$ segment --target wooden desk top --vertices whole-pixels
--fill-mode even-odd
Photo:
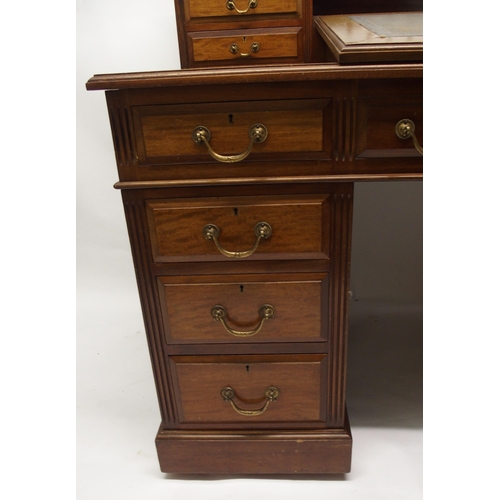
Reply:
[[[87,90],[119,90],[123,89],[168,87],[192,85],[203,85],[238,83],[258,83],[297,81],[317,81],[384,78],[423,78],[423,64],[419,63],[401,64],[382,64],[341,66],[334,63],[319,63],[314,64],[250,67],[235,67],[211,69],[187,69],[172,71],[143,72],[116,74],[98,74],[89,79],[86,85]]]

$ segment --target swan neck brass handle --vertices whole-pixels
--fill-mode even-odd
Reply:
[[[250,143],[248,147],[244,152],[237,155],[222,155],[215,152],[211,147],[209,143],[211,138],[211,134],[208,128],[201,126],[196,127],[193,131],[192,136],[193,141],[197,144],[205,145],[207,148],[210,155],[219,162],[228,163],[233,163],[241,161],[250,155],[254,143],[262,143],[267,139],[268,133],[268,129],[262,124],[258,123],[251,126],[249,130]]]
[[[250,52],[246,52],[246,53],[241,52],[237,44],[235,43],[231,44],[229,48],[230,52],[235,55],[239,54],[240,57],[249,57],[253,54],[259,52],[260,48],[260,44],[256,42],[255,42],[251,44],[250,48]]]
[[[228,0],[226,3],[226,8],[229,10],[234,10],[236,13],[241,14],[247,14],[250,9],[254,9],[256,8],[258,4],[258,0],[248,0],[248,5],[246,9],[244,10],[239,10],[236,6],[234,0]]]
[[[227,317],[227,310],[224,306],[220,305],[215,305],[211,310],[211,314],[213,319],[217,321],[221,322],[226,331],[235,336],[240,337],[248,337],[252,336],[256,334],[261,330],[263,326],[265,321],[272,319],[275,313],[275,310],[273,306],[269,304],[263,304],[259,309],[259,315],[261,319],[259,325],[255,329],[248,331],[240,331],[232,329],[226,322],[225,318]]]
[[[257,238],[255,243],[251,249],[244,251],[229,251],[224,249],[220,244],[218,239],[220,232],[219,228],[213,224],[208,224],[203,228],[202,233],[205,239],[213,241],[221,254],[227,257],[234,258],[245,258],[251,256],[257,249],[261,239],[268,239],[272,233],[272,227],[266,222],[259,222],[254,229],[254,233]]]
[[[395,130],[397,137],[401,139],[405,139],[412,138],[415,149],[423,156],[423,147],[420,146],[416,137],[414,133],[415,131],[415,125],[413,121],[409,119],[404,119],[399,121],[396,125]]]
[[[264,394],[266,401],[263,407],[259,409],[255,410],[245,410],[241,408],[236,405],[233,399],[236,397],[238,397],[235,390],[232,387],[228,386],[221,390],[221,395],[224,401],[230,402],[234,410],[241,415],[246,416],[256,416],[261,414],[265,412],[268,407],[270,402],[275,402],[279,395],[279,389],[273,386],[267,388]]]

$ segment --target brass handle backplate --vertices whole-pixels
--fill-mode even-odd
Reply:
[[[268,239],[272,233],[272,227],[266,222],[259,222],[254,229],[254,233],[257,238],[255,243],[251,249],[244,251],[229,251],[224,249],[220,244],[218,240],[220,232],[219,228],[213,224],[207,224],[202,231],[203,237],[208,240],[212,240],[221,254],[227,257],[234,258],[245,258],[251,256],[257,249],[261,239]]]
[[[259,52],[260,48],[260,44],[256,42],[255,42],[251,44],[250,48],[250,52],[241,52],[237,44],[235,43],[234,43],[230,45],[229,50],[232,54],[237,55],[241,57],[248,57],[255,53]]]
[[[199,126],[194,129],[192,133],[192,139],[197,144],[204,144],[207,148],[210,155],[219,162],[228,163],[233,163],[241,161],[249,155],[252,149],[254,143],[262,143],[267,139],[268,131],[266,127],[263,124],[257,123],[250,127],[249,131],[250,143],[247,149],[243,153],[236,155],[222,155],[214,152],[209,143],[211,138],[211,134],[208,128],[204,126]]]
[[[234,0],[228,0],[226,4],[226,8],[229,10],[233,10],[239,14],[246,14],[250,9],[254,9],[258,6],[258,1],[256,0],[248,0],[248,5],[246,9],[244,10],[239,10],[236,6]]]
[[[396,125],[395,130],[397,137],[401,139],[405,139],[412,138],[415,149],[423,156],[423,148],[419,144],[414,133],[415,131],[415,125],[413,121],[409,119],[404,119],[399,121]]]
[[[258,333],[262,328],[265,321],[272,319],[275,313],[275,310],[273,306],[269,304],[263,304],[259,309],[259,315],[261,319],[259,325],[255,329],[248,331],[238,331],[233,329],[226,323],[225,319],[227,315],[227,310],[224,306],[220,305],[215,305],[211,310],[211,314],[213,319],[217,321],[221,322],[226,331],[235,336],[242,337],[247,337],[252,336]]]
[[[266,401],[263,407],[257,410],[245,410],[239,407],[234,403],[233,398],[238,397],[236,398],[241,399],[237,395],[235,390],[232,387],[228,386],[221,390],[221,395],[225,402],[230,402],[234,410],[238,413],[244,416],[256,416],[261,414],[266,411],[268,407],[270,402],[275,402],[279,395],[279,389],[273,386],[267,388],[264,394]]]

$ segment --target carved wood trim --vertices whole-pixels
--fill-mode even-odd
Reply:
[[[161,320],[158,316],[159,307],[155,303],[156,298],[153,294],[155,289],[152,283],[152,274],[150,268],[150,260],[147,254],[147,248],[145,244],[147,233],[143,211],[134,200],[127,200],[124,191],[123,196],[124,208],[136,273],[136,277],[145,325],[148,345],[153,367],[153,371],[163,424],[171,427],[176,421],[176,414],[170,394],[172,394],[170,385],[171,379],[163,359],[163,353],[161,329]]]
[[[118,167],[129,167],[136,164],[138,159],[137,155],[132,123],[132,117],[129,108],[115,101],[113,93],[108,93],[108,109],[116,158]]]
[[[348,322],[347,324],[348,300],[347,294],[349,289],[352,216],[353,204],[353,183],[338,185],[337,192],[332,195],[332,280],[331,299],[332,337],[330,348],[330,373],[328,378],[332,384],[330,392],[331,401],[329,418],[331,425],[336,427],[344,425],[345,413],[345,399],[346,377],[347,343]]]
[[[357,102],[355,98],[345,98],[336,98],[334,106],[334,157],[335,161],[353,161],[356,148],[356,114]]]

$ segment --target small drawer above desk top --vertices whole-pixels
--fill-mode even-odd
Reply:
[[[302,6],[302,0],[182,0],[185,7],[185,20],[195,20],[222,17],[226,23],[229,19],[245,21],[249,17],[253,17],[261,15],[279,15],[300,13]]]

